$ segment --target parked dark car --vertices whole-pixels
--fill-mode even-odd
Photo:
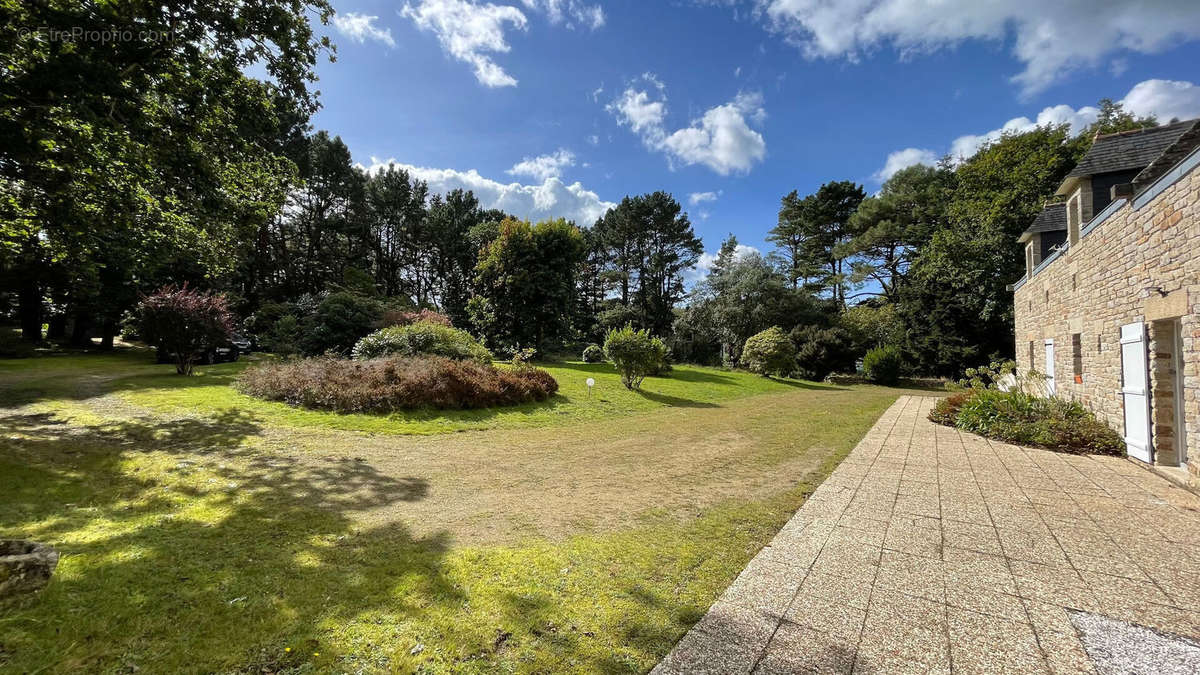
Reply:
[[[256,350],[252,340],[250,337],[240,334],[235,334],[231,340],[231,344],[238,349],[239,354],[249,354]]]
[[[235,343],[206,349],[198,357],[195,363],[208,364],[237,361],[241,352]],[[174,363],[176,359],[174,354],[162,348],[157,348],[156,353],[157,363]]]

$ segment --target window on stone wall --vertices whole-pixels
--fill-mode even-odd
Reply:
[[[1035,367],[1035,349],[1034,342],[1030,341],[1028,344],[1029,367],[1032,371]]]
[[[1082,345],[1081,334],[1077,333],[1071,335],[1072,352],[1073,372],[1077,382],[1081,382],[1081,378],[1083,373],[1082,362]]]
[[[1048,303],[1049,301],[1049,293],[1047,289],[1045,292],[1044,290],[1044,302]]]
[[[1072,290],[1073,292],[1077,290],[1077,274],[1072,274]]]

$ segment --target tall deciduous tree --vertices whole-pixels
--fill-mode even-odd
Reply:
[[[498,235],[481,253],[477,267],[476,286],[479,294],[470,300],[469,309],[473,323],[483,332],[493,346],[503,349],[514,349],[532,346],[542,350],[550,339],[562,337],[568,328],[568,314],[575,290],[575,275],[584,255],[584,237],[574,225],[562,219],[541,222],[536,225],[510,218],[500,223]]]
[[[252,0],[234,3],[182,0],[170,3],[120,2],[113,3],[5,2],[0,8],[5,26],[33,29],[13,32],[0,46],[0,190],[6,201],[0,219],[0,264],[7,276],[22,280],[21,311],[28,338],[40,337],[41,307],[48,290],[71,303],[81,315],[104,298],[103,335],[111,340],[117,314],[134,300],[134,290],[179,259],[198,260],[201,274],[229,269],[235,242],[250,235],[273,208],[277,183],[289,174],[283,147],[316,107],[313,66],[328,41],[313,34],[309,14],[325,22],[333,12],[326,1]],[[136,39],[77,40],[70,36],[75,29],[131,36]],[[249,65],[261,63],[269,77],[261,81],[244,75]]]
[[[1013,356],[1012,294],[1006,287],[1021,276],[1024,264],[1019,237],[1078,160],[1090,138],[1070,136],[1067,125],[1042,127],[1023,134],[1008,134],[978,152],[956,169],[957,182],[947,210],[950,223],[934,233],[913,261],[907,281],[900,290],[898,309],[906,330],[907,350],[922,372],[955,375],[967,367],[984,363],[995,357]]]

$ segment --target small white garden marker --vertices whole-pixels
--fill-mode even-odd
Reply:
[[[590,399],[592,393],[592,389],[595,384],[595,379],[590,377],[586,379],[586,384],[588,388],[588,395]]]

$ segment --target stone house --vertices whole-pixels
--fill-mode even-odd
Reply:
[[[1200,119],[1141,130],[1100,136],[1056,192],[1062,202],[1046,207],[1019,240],[1025,244],[1026,275],[1013,286],[1017,364],[1020,370],[1043,373],[1050,393],[1082,402],[1124,436],[1130,456],[1158,466],[1197,486],[1200,480],[1200,266]]]

